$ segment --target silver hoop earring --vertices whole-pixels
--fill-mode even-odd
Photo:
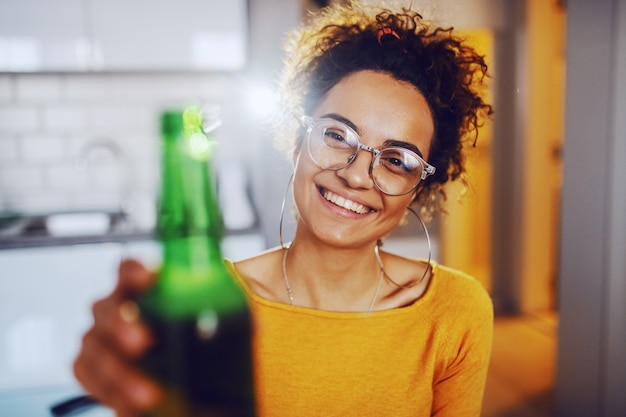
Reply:
[[[283,239],[283,224],[284,214],[286,202],[286,198],[290,187],[293,181],[294,174],[293,171],[289,178],[283,198],[281,208],[279,226],[279,240],[281,248],[285,250],[289,248],[289,246],[285,245]]]
[[[380,240],[375,247],[375,254],[378,262],[387,280],[388,280],[394,285],[398,287],[405,288],[411,288],[417,285],[422,282],[427,275],[432,269],[431,264],[432,249],[431,244],[430,236],[427,227],[420,215],[413,209],[407,206],[407,210],[413,214],[418,220],[424,231],[428,246],[428,252],[427,265],[422,276],[417,280],[411,282],[407,284],[400,284],[394,281],[384,270],[382,260],[379,253],[379,247],[381,244]]]

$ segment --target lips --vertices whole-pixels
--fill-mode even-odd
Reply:
[[[374,210],[361,204],[344,198],[330,191],[326,190],[321,190],[322,196],[328,201],[338,206],[355,213],[360,214],[365,214]]]

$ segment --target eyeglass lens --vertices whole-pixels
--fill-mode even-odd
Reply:
[[[331,120],[323,120],[312,123],[308,139],[308,148],[310,156],[321,168],[331,170],[338,170],[347,166],[355,160],[359,150],[369,150],[362,147],[359,137],[353,130],[341,123]],[[371,152],[375,155],[371,167],[371,173],[374,183],[382,192],[392,195],[399,195],[407,193],[413,190],[421,180],[424,169],[422,161],[412,152],[401,147],[391,147]]]

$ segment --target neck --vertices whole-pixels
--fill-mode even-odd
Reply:
[[[356,249],[350,249],[331,247],[321,247],[302,240],[296,240],[289,250],[283,255],[286,291],[291,290],[293,304],[318,309],[338,311],[364,311],[371,310],[380,289],[382,272],[374,251],[375,245]]]

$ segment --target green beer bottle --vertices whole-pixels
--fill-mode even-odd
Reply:
[[[216,143],[204,133],[202,111],[197,107],[189,107],[182,111],[168,111],[161,115],[162,183],[158,212],[157,231],[162,247],[163,261],[155,284],[140,301],[142,316],[153,332],[155,342],[143,359],[144,367],[166,388],[166,397],[160,408],[151,415],[162,417],[243,417],[254,416],[250,316],[245,296],[224,265],[221,247],[223,227],[211,165]]]

